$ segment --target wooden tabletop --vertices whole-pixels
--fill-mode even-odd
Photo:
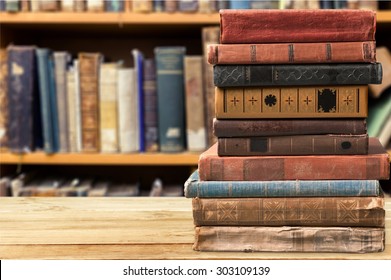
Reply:
[[[391,199],[386,197],[386,250],[381,253],[360,254],[312,253],[245,253],[223,252],[198,252],[191,250],[194,239],[194,230],[191,203],[191,199],[162,197],[106,198],[22,198],[6,197],[0,199],[0,259],[336,259],[391,259]]]

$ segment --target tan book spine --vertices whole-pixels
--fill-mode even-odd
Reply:
[[[74,153],[78,151],[77,149],[76,120],[77,109],[76,104],[76,94],[75,73],[75,69],[76,68],[72,67],[67,70],[66,78],[67,94],[68,119],[68,134],[69,152]]]
[[[98,53],[79,53],[78,60],[79,58],[80,76],[81,115],[82,145],[82,152],[98,152],[100,147],[99,119],[99,69],[101,61],[101,55]]]
[[[358,86],[304,87],[247,87],[225,88],[215,87],[215,106],[217,119],[246,118],[332,118],[348,117],[351,118],[367,117],[368,109],[368,85]]]
[[[132,3],[132,11],[136,13],[148,13],[153,11],[153,5],[152,0],[133,0]]]
[[[8,84],[7,80],[8,78],[7,55],[6,49],[2,48],[0,50],[0,150],[6,150],[8,141],[7,133],[8,113],[8,93],[7,95],[8,90],[7,88]]]
[[[298,197],[274,198],[270,197],[262,198],[193,198],[192,201],[194,223],[198,226],[269,226],[339,226],[374,227],[384,227],[385,223],[384,196],[378,197]]]
[[[86,0],[87,6],[87,11],[90,12],[104,12],[104,0]]]
[[[195,229],[195,242],[192,248],[197,251],[228,251],[251,252],[271,251],[276,252],[326,252],[361,253],[380,252],[384,250],[385,244],[385,228],[338,227],[291,227],[287,226],[281,227],[254,227],[214,226],[202,226]]]

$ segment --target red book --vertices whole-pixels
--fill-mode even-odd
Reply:
[[[267,43],[286,42],[340,42],[371,41],[375,40],[376,20],[376,12],[368,10],[330,9],[306,10],[295,9],[279,10],[253,9],[245,10],[226,9],[220,11],[220,32],[221,44]]]
[[[283,180],[367,180],[388,180],[390,172],[389,156],[377,138],[369,138],[369,153],[365,155],[329,155],[277,156],[243,156],[221,157],[217,155],[217,143],[200,155],[198,166],[200,181],[260,181]]]

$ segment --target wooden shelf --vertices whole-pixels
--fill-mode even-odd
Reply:
[[[154,166],[164,165],[165,166],[197,166],[199,157],[199,153],[183,153],[173,154],[155,153],[119,154],[95,154],[73,153],[48,155],[39,151],[38,153],[23,154],[23,155],[8,153],[0,153],[0,164],[35,164],[44,165],[48,164],[53,165],[123,165]]]

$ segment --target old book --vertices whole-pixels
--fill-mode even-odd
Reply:
[[[272,155],[343,155],[368,154],[368,134],[357,135],[341,134],[326,134],[324,135],[303,135],[256,137],[232,137],[218,138],[218,150],[217,152],[219,156],[249,156]]]
[[[9,150],[15,153],[24,153],[33,151],[42,148],[42,134],[40,104],[39,92],[37,82],[37,73],[35,51],[35,46],[19,46],[11,45],[7,47],[7,55],[8,59],[7,64],[8,72],[7,87],[8,109],[8,120],[7,124],[8,142],[8,146]]]
[[[257,43],[296,42],[340,42],[371,41],[375,40],[376,15],[374,11],[362,10],[333,10],[311,9],[298,10],[294,9],[276,10],[237,10],[227,9],[220,11],[221,43],[223,44],[248,43],[253,44]]]
[[[250,0],[250,8],[253,9],[278,9],[279,7],[279,0]]]
[[[227,0],[229,1],[229,5],[230,9],[250,9],[251,7],[250,5],[251,1],[249,0]]]
[[[5,0],[5,11],[10,12],[16,12],[20,11],[20,0]]]
[[[238,181],[243,180],[248,181],[291,180],[388,180],[390,174],[389,155],[382,146],[377,138],[369,138],[369,150],[367,155],[320,155],[312,156],[308,155],[304,156],[249,156],[221,157],[217,155],[217,143],[200,155],[198,164],[200,179],[204,181]]]
[[[4,48],[0,48],[0,150],[6,150],[8,146],[7,124],[9,120],[8,117],[9,113],[8,112],[8,96],[7,92],[8,82],[7,83],[8,77],[8,69],[7,65],[8,61],[7,54],[7,50]]]
[[[100,64],[99,97],[99,106],[100,118],[99,122],[100,126],[100,151],[103,153],[113,153],[118,152],[119,148],[118,139],[118,94],[117,90],[118,80],[118,71],[120,64],[115,62],[107,63],[109,62]]]
[[[89,12],[104,12],[104,0],[86,0],[86,10]]]
[[[376,49],[376,53],[377,61],[381,63],[382,64],[383,72],[383,79],[381,84],[370,84],[369,87],[369,92],[371,97],[375,98],[379,98],[384,91],[388,88],[391,88],[391,53],[387,47],[383,46],[384,47],[379,47]]]
[[[198,7],[199,5],[198,0],[178,0],[178,11],[183,12],[196,12],[198,11]]]
[[[203,68],[204,100],[205,120],[205,124],[207,136],[207,145],[208,147],[217,141],[217,140],[213,133],[212,129],[213,119],[215,116],[215,98],[214,93],[215,89],[213,79],[213,67],[207,63],[207,49],[209,44],[214,44],[219,43],[219,38],[220,30],[218,26],[211,26],[202,28],[202,41],[204,61]]]
[[[260,198],[192,198],[192,209],[194,224],[197,226],[301,226],[344,226],[367,227],[384,227],[385,223],[384,196],[378,197],[276,197],[272,198],[268,197]]]
[[[215,88],[216,119],[230,119],[277,118],[363,118],[367,117],[368,111],[368,85],[362,85],[360,86],[327,86],[313,87],[309,86],[297,87],[247,87]]]
[[[208,46],[208,62],[211,64],[278,64],[337,63],[357,63],[359,62],[372,63],[376,62],[376,45],[375,41],[367,41],[365,42],[329,42],[307,43],[281,43],[259,44],[212,44]]]
[[[78,61],[74,60],[72,65],[68,68],[66,76],[67,90],[67,95],[68,117],[68,132],[69,152],[80,152],[81,148],[80,109],[80,89],[78,80],[79,74],[78,65]]]
[[[145,152],[156,152],[159,150],[158,141],[158,124],[157,99],[156,76],[156,67],[154,59],[144,59],[144,66],[143,86],[144,100],[144,132]]]
[[[192,152],[203,151],[206,149],[206,132],[204,114],[204,103],[202,70],[203,64],[203,56],[199,55],[186,55],[184,59],[185,96],[186,108],[186,131],[187,149]]]
[[[87,5],[86,0],[74,0],[74,6],[75,12],[85,12],[87,9]]]
[[[69,150],[68,114],[69,110],[67,105],[68,94],[66,84],[66,73],[68,65],[71,59],[71,57],[69,53],[65,51],[55,51],[53,53],[55,68],[55,77],[57,101],[57,105],[59,133],[59,152],[68,152]]]
[[[80,77],[80,96],[81,118],[82,144],[82,152],[98,152],[100,149],[100,143],[99,122],[100,118],[99,113],[99,71],[102,57],[100,53],[88,53],[82,52],[78,54]]]
[[[25,12],[29,12],[30,10],[30,4],[31,4],[30,0],[20,0],[20,11]]]
[[[141,13],[148,13],[153,11],[153,0],[133,0],[132,3],[132,12]]]
[[[60,7],[60,2],[57,0],[38,0],[39,2],[39,11],[43,11],[48,12],[48,11],[52,12],[55,11],[59,11]]]
[[[286,64],[282,65],[214,65],[214,82],[215,86],[222,87],[260,86],[288,86],[311,85],[353,85],[380,84],[382,80],[382,68],[380,63],[352,63],[348,64],[304,64],[290,65]]]
[[[121,153],[126,153],[139,151],[138,136],[137,102],[133,102],[137,97],[135,89],[135,73],[134,68],[122,68],[118,70],[118,118],[119,145],[119,149]]]
[[[73,0],[61,0],[61,11],[66,12],[74,12],[75,10],[75,1]]]
[[[185,47],[179,46],[175,46],[171,47],[156,47],[154,50],[156,63],[157,77],[158,114],[159,138],[159,147],[161,152],[179,152],[184,151],[186,147],[185,138],[185,109],[184,76],[184,71],[183,61],[186,51]]]
[[[198,12],[201,13],[213,13],[219,10],[216,8],[217,2],[216,0],[199,0],[198,3]]]
[[[55,73],[53,55],[51,50],[46,48],[37,48],[36,50],[38,73],[38,78],[40,98],[40,104],[44,145],[44,151],[49,154],[58,152],[60,148],[58,116],[57,98],[55,80]]]
[[[365,118],[355,118],[351,119],[343,118],[337,118],[335,119],[255,119],[247,119],[246,121],[233,119],[214,119],[213,126],[214,134],[218,137],[248,137],[265,136],[288,135],[333,134],[367,134],[367,123]]]
[[[261,226],[257,227],[215,226],[202,226],[195,228],[195,242],[192,248],[197,251],[230,251],[253,252],[263,251],[286,252],[329,252],[352,253],[361,253],[380,252],[384,250],[385,242],[385,228],[341,227],[292,227],[288,226],[278,227],[269,227]]]
[[[239,198],[254,197],[332,197],[349,196],[353,197],[358,196],[379,196],[381,188],[378,180],[295,180],[273,181],[201,181],[199,178],[198,170],[195,170],[186,181],[184,185],[184,193],[187,198],[199,197],[212,198],[224,198],[235,197]]]
[[[105,11],[110,12],[123,12],[125,7],[125,1],[123,0],[106,0],[105,3]]]
[[[165,7],[164,11],[170,13],[176,12],[178,8],[178,1],[176,0],[164,0],[164,7]]]
[[[134,87],[136,98],[132,101],[137,104],[136,111],[136,116],[137,130],[135,131],[137,138],[138,151],[143,152],[145,151],[144,128],[145,124],[144,117],[144,94],[143,90],[144,86],[143,83],[144,69],[143,71],[144,63],[144,56],[142,52],[137,49],[133,49],[131,52],[133,58],[135,79]]]

